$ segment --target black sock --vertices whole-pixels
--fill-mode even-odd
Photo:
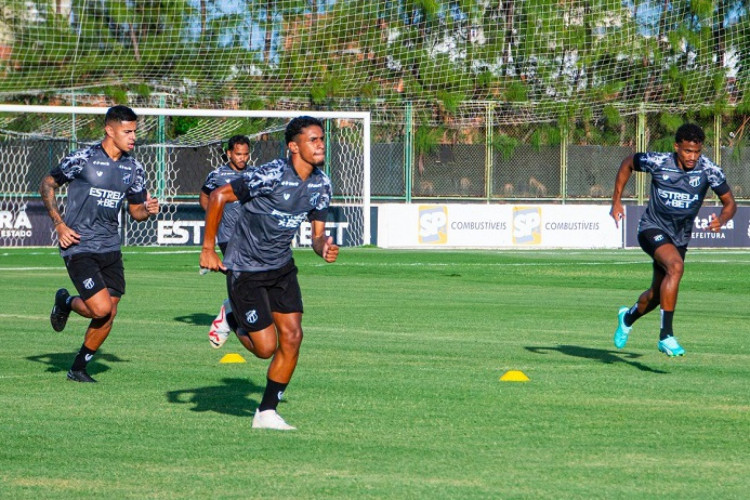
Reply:
[[[239,325],[236,319],[231,311],[226,313],[225,318],[232,331],[237,332],[238,327]]]
[[[674,311],[669,311],[661,310],[661,319],[660,340],[663,340],[668,337],[673,335],[673,328],[672,326]]]
[[[88,363],[93,357],[93,355],[97,352],[88,348],[83,344],[75,359],[71,368],[72,371],[78,371],[85,370]]]
[[[270,379],[267,379],[267,383],[262,400],[258,408],[258,411],[263,411],[271,409],[275,410],[282,397],[284,391],[288,384],[276,382]]]
[[[629,327],[638,319],[643,315],[638,312],[638,303],[635,303],[630,309],[624,316],[623,320],[625,325]]]

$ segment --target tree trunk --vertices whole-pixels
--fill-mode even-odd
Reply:
[[[206,36],[207,16],[207,9],[206,0],[200,0],[200,12],[201,32],[202,36]]]
[[[500,2],[500,8],[503,9],[502,4],[506,4],[505,13],[505,43],[506,49],[502,55],[503,59],[504,67],[508,68],[512,60],[512,56],[514,36],[513,34],[514,26],[514,0],[506,0]]]
[[[266,22],[264,40],[264,61],[268,64],[270,64],[272,42],[273,20],[272,8],[273,4],[273,0],[268,0],[266,3]]]
[[[132,23],[129,27],[129,34],[133,47],[134,56],[137,62],[141,60],[139,49],[139,44],[138,39],[133,28]]]

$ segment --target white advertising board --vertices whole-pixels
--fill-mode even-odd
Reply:
[[[378,246],[385,248],[615,248],[621,248],[623,243],[622,229],[616,227],[609,214],[609,205],[520,205],[424,204],[385,204],[378,206]]]

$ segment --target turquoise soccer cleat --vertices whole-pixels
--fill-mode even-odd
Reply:
[[[624,348],[627,342],[629,334],[632,330],[632,326],[629,327],[625,325],[624,320],[625,315],[630,308],[624,306],[619,309],[618,314],[618,326],[614,334],[614,344],[617,349],[621,349]]]
[[[675,337],[670,336],[658,342],[658,350],[663,353],[670,357],[684,356],[686,350],[680,346]]]

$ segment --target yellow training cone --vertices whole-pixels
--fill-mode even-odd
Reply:
[[[234,353],[228,353],[221,358],[220,363],[245,363],[246,361],[240,354]]]
[[[501,376],[499,380],[501,381],[522,382],[526,382],[530,380],[522,371],[518,370],[510,370]]]

